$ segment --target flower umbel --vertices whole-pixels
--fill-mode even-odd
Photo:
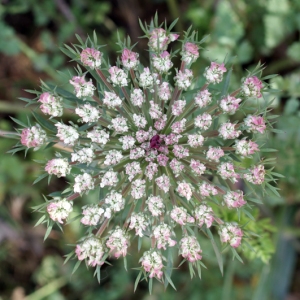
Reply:
[[[226,63],[211,62],[202,75],[190,68],[199,56],[200,43],[195,32],[186,32],[182,40],[181,66],[171,72],[173,53],[167,51],[170,43],[178,39],[179,35],[161,27],[155,21],[142,27],[149,40],[150,66],[141,65],[138,53],[133,52],[128,38],[124,43],[119,40],[121,55],[115,66],[109,65],[96,42],[89,39],[80,45],[74,45],[74,52],[65,50],[72,59],[87,69],[85,74],[77,67],[78,75],[71,78],[69,82],[74,88],[74,95],[64,98],[71,93],[62,89],[52,90],[46,85],[42,85],[42,93],[38,93],[37,101],[42,112],[51,118],[44,121],[37,117],[38,124],[22,129],[18,149],[38,148],[54,146],[59,149],[55,158],[45,162],[46,175],[69,178],[70,188],[60,193],[61,197],[47,200],[47,217],[44,221],[51,225],[56,221],[60,227],[78,203],[75,199],[92,190],[99,191],[93,203],[85,204],[81,207],[80,223],[87,230],[85,236],[76,244],[75,257],[96,268],[97,273],[107,257],[124,258],[134,245],[133,235],[141,248],[143,239],[149,239],[149,248],[142,254],[140,272],[146,277],[170,281],[168,268],[173,265],[170,248],[177,248],[180,256],[190,264],[191,275],[203,265],[201,253],[205,254],[203,239],[208,238],[213,242],[213,232],[219,234],[222,243],[228,243],[234,251],[250,236],[239,221],[240,217],[249,218],[251,206],[251,191],[238,190],[243,182],[252,187],[268,189],[273,174],[265,165],[261,152],[263,134],[273,127],[267,114],[267,105],[253,108],[247,103],[248,98],[260,98],[267,85],[260,79],[261,67],[241,81],[240,89],[229,91],[230,73]],[[77,125],[70,121],[66,124],[60,119],[65,108],[77,115]],[[165,253],[169,253],[168,263],[164,265]],[[225,76],[227,84],[220,84]],[[171,74],[177,74],[169,81]],[[247,105],[247,113],[242,109]],[[244,120],[239,119],[244,114]]]

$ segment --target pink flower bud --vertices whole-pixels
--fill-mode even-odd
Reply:
[[[138,57],[139,57],[138,53],[134,52],[133,52],[130,50],[125,48],[124,50],[123,48],[121,59],[123,66],[127,69],[136,69],[139,63]]]

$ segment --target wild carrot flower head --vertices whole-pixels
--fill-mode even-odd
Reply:
[[[52,118],[22,130],[21,137],[21,149],[56,144],[60,152],[58,157],[45,162],[46,174],[62,177],[68,176],[70,187],[59,200],[55,198],[47,202],[48,225],[56,222],[63,224],[72,210],[73,204],[77,206],[76,198],[95,189],[99,190],[99,197],[92,203],[83,205],[79,220],[88,232],[76,246],[75,255],[80,260],[85,260],[89,266],[101,267],[108,255],[116,258],[125,257],[131,251],[132,237],[136,236],[139,244],[144,239],[148,239],[151,246],[141,257],[141,272],[147,276],[161,280],[167,269],[163,250],[176,247],[181,257],[187,260],[191,267],[200,270],[202,255],[206,250],[199,247],[202,240],[218,232],[221,242],[235,248],[239,247],[246,235],[241,228],[242,224],[235,223],[241,214],[248,219],[250,205],[248,199],[250,194],[239,189],[243,180],[247,185],[268,187],[271,175],[260,156],[260,139],[272,126],[265,109],[242,110],[249,97],[260,97],[266,85],[257,76],[261,73],[259,68],[242,81],[240,89],[231,91],[228,86],[231,72],[225,62],[211,62],[203,72],[190,68],[199,56],[200,43],[195,32],[187,31],[182,40],[181,65],[172,71],[174,62],[169,46],[180,37],[166,27],[162,29],[155,20],[149,25],[141,25],[149,41],[150,63],[147,67],[140,63],[138,53],[134,52],[128,38],[125,42],[119,41],[121,56],[116,65],[109,65],[95,40],[88,38],[81,46],[75,45],[73,51],[68,47],[65,51],[71,58],[86,68],[86,74],[77,68],[78,75],[69,80],[74,90],[74,94],[44,84],[38,98],[42,113]],[[78,123],[63,121],[59,118],[63,111],[63,106],[73,111]],[[242,160],[253,158],[252,166]],[[238,111],[240,116],[231,118]],[[225,76],[226,84],[222,83]],[[239,119],[244,114],[244,120]]]

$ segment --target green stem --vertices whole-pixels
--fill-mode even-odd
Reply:
[[[43,299],[48,296],[55,293],[57,291],[62,287],[67,284],[67,279],[63,277],[56,279],[49,283],[44,286],[31,294],[24,298],[24,300],[38,300]]]

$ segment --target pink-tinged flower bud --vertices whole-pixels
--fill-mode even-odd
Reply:
[[[207,113],[203,113],[195,118],[194,123],[195,127],[196,127],[203,131],[207,130],[211,125],[212,123],[212,117],[211,115]]]
[[[186,69],[183,71],[179,70],[177,74],[174,78],[175,82],[175,84],[178,88],[183,90],[187,90],[190,85],[191,85],[193,77],[193,73],[191,70],[187,69]]]
[[[95,126],[92,131],[91,131],[87,133],[87,138],[90,138],[92,142],[104,145],[109,141],[109,134],[106,130],[102,129],[99,127]]]
[[[76,114],[82,118],[78,120],[81,122],[88,123],[97,122],[100,117],[100,115],[99,110],[95,107],[89,104],[85,104],[81,106],[76,108],[75,111]]]
[[[195,220],[191,215],[187,213],[187,211],[184,207],[180,207],[174,206],[170,213],[170,217],[177,223],[182,226],[185,225],[187,224],[185,223],[194,223],[195,221]]]
[[[62,98],[57,96],[52,95],[48,92],[45,92],[41,94],[39,100],[37,101],[42,103],[40,107],[41,110],[44,114],[49,115],[53,117],[58,117],[62,116],[63,112]]]
[[[121,256],[125,257],[127,254],[127,250],[129,246],[129,235],[123,230],[118,226],[116,228],[108,233],[109,237],[106,243],[106,245],[110,250],[110,254],[114,254],[115,258],[119,258]]]
[[[151,88],[153,85],[154,81],[154,77],[151,73],[148,67],[143,69],[145,70],[140,74],[139,83],[140,86],[145,89],[146,88]]]
[[[172,33],[169,35],[170,42],[176,41],[179,37],[181,35]]]
[[[72,153],[71,154],[71,161],[74,162],[84,163],[89,164],[93,161],[95,157],[95,153],[94,152],[93,147],[84,147],[80,149],[78,149]]]
[[[186,103],[186,101],[184,100],[177,100],[177,102],[176,100],[172,106],[172,115],[177,116],[178,116],[183,113]]]
[[[109,68],[108,72],[110,73],[110,77],[109,78],[112,83],[114,86],[118,86],[123,87],[128,85],[127,74],[121,69],[115,66],[113,66]]]
[[[54,125],[57,127],[58,132],[56,135],[64,144],[73,146],[78,139],[79,138],[79,134],[75,128],[71,126],[63,124],[64,123],[58,122]]]
[[[105,252],[105,250],[101,241],[101,240],[95,237],[90,237],[86,239],[80,244],[76,245],[75,253],[79,261],[80,260],[84,260],[86,259],[87,264],[90,266],[94,267],[98,265],[100,266],[103,265],[104,261],[102,261],[103,256]]]
[[[128,129],[127,123],[127,119],[121,116],[122,117],[117,117],[111,120],[111,127],[117,132],[115,133],[119,133],[119,134],[127,132],[129,128]]]
[[[100,68],[101,64],[102,54],[101,52],[95,49],[91,48],[85,48],[81,53],[80,55],[82,64],[91,68],[91,69]]]
[[[190,42],[188,42],[184,44],[183,51],[181,52],[182,56],[182,61],[186,62],[187,64],[195,62],[199,56],[199,50],[198,52],[199,47],[195,44]]]
[[[83,224],[87,226],[95,226],[99,224],[103,219],[104,209],[98,205],[96,204],[92,204],[90,205],[86,205],[82,207],[82,214],[83,216],[80,221]]]
[[[205,69],[204,76],[206,79],[207,83],[211,83],[214,84],[219,83],[222,81],[223,77],[223,72],[224,74],[227,70],[224,65],[224,63],[220,64],[216,63],[217,62],[212,62],[210,67],[208,67]]]
[[[261,133],[265,133],[264,132],[266,128],[266,125],[263,117],[259,116],[249,115],[244,121],[245,125],[249,128],[246,129],[251,132],[257,133],[257,132]]]
[[[145,180],[137,179],[133,181],[132,182],[131,191],[131,195],[134,199],[138,199],[142,198],[145,194],[145,190],[146,186],[145,184],[146,182]]]
[[[141,237],[145,236],[144,235],[144,232],[149,225],[149,221],[147,215],[141,212],[137,213],[133,212],[130,219],[129,229],[135,229],[135,234]]]
[[[154,128],[159,131],[163,130],[166,125],[167,120],[167,116],[165,115],[164,114],[161,118],[157,119],[156,120],[154,124]]]
[[[204,182],[200,185],[199,190],[202,197],[208,197],[212,195],[216,195],[218,194],[218,190],[212,185],[206,182]]]
[[[164,166],[164,167],[166,166],[169,159],[166,155],[162,154],[159,154],[157,157],[157,161],[160,166]]]
[[[185,130],[186,120],[184,117],[181,121],[176,122],[175,121],[171,127],[173,133],[175,134],[179,134],[183,132]]]
[[[150,180],[152,180],[155,174],[156,175],[158,172],[158,164],[151,162],[146,166],[145,176]]]
[[[72,211],[73,209],[73,203],[69,201],[65,200],[67,199],[54,198],[54,201],[47,205],[47,211],[51,219],[60,223],[63,224],[63,222],[69,215]]]
[[[211,227],[214,220],[212,207],[208,206],[205,202],[202,202],[202,204],[196,207],[194,212],[195,220],[196,218],[196,223],[201,227],[204,225],[202,224],[206,224],[207,228],[209,228]]]
[[[180,248],[179,253],[190,262],[192,262],[192,263],[198,260],[201,260],[202,256],[199,254],[203,252],[202,251],[200,247],[200,245],[197,240],[196,237],[192,236],[184,236],[180,241]]]
[[[248,157],[255,153],[255,152],[259,151],[258,144],[250,140],[248,141],[245,139],[241,139],[243,140],[236,140],[236,142],[234,146],[236,149],[236,154],[238,154],[242,156],[243,157]]]
[[[87,173],[83,173],[85,174],[80,174],[76,176],[74,180],[75,182],[74,186],[73,187],[75,193],[77,193],[81,194],[90,190],[94,189],[94,181],[93,177],[89,174]]]
[[[212,97],[210,92],[206,89],[202,91],[200,91],[198,92],[195,97],[195,104],[201,108],[205,107],[211,103],[212,101]]]
[[[219,162],[219,159],[225,155],[224,151],[219,147],[215,147],[209,146],[209,150],[206,152],[206,156],[208,160],[212,161]]]
[[[240,191],[228,191],[224,196],[224,201],[226,205],[229,209],[234,208],[239,208],[243,206],[247,203],[244,199],[243,194],[243,192],[239,190]]]
[[[163,202],[163,200],[160,196],[156,196],[150,195],[147,200],[146,202],[149,210],[152,216],[159,216],[164,212],[165,206]]]
[[[184,169],[184,165],[178,160],[175,157],[174,160],[173,158],[169,164],[171,169],[175,176],[176,177],[177,177],[181,174]]]
[[[121,196],[123,195],[113,190],[112,191],[108,193],[104,201],[109,207],[113,212],[117,212],[121,211],[124,207],[125,203],[125,199]]]
[[[242,230],[234,223],[224,223],[224,224],[220,226],[219,233],[221,242],[224,243],[228,242],[233,248],[238,248],[241,243],[242,238],[243,234]]]
[[[141,167],[139,162],[133,162],[125,165],[125,172],[128,176],[128,180],[131,181],[132,181],[135,176],[142,173]]]
[[[155,181],[158,187],[166,193],[169,191],[170,185],[170,181],[169,177],[164,174],[161,176],[156,178]]]
[[[218,131],[219,131],[219,134],[224,140],[229,139],[234,139],[238,137],[242,132],[240,130],[236,130],[236,125],[232,123],[228,122],[221,124],[221,125]]]
[[[190,200],[193,194],[193,187],[190,183],[184,182],[179,182],[177,187],[176,190],[181,197],[185,197],[188,201]]]
[[[202,135],[198,134],[192,134],[188,135],[188,145],[193,148],[199,147],[203,145],[204,139],[204,137]]]
[[[158,119],[162,117],[163,113],[160,106],[156,103],[154,101],[150,101],[150,105],[149,114],[150,115],[152,119]]]
[[[194,173],[198,175],[202,175],[205,171],[206,170],[206,166],[204,164],[197,160],[193,159],[191,159],[190,166],[191,169],[193,173]]]
[[[241,99],[239,98],[236,99],[235,97],[228,96],[224,98],[220,101],[220,107],[224,113],[233,114],[237,111],[239,107],[239,103],[241,102]]]
[[[130,97],[130,99],[133,105],[135,106],[142,107],[142,105],[145,101],[145,97],[142,90],[140,89],[134,89],[131,94]]]
[[[158,88],[158,96],[160,100],[167,101],[171,98],[171,91],[169,85],[169,83],[167,82],[163,82]]]
[[[36,124],[36,125],[29,128],[26,128],[22,130],[21,137],[21,144],[29,148],[33,147],[37,149],[41,146],[45,144],[47,141],[47,136],[45,131],[41,128],[39,124]]]
[[[253,77],[247,77],[244,81],[242,87],[242,91],[245,96],[249,97],[260,98],[262,97],[261,92],[260,92],[263,87],[262,82],[255,76],[251,76]]]
[[[92,82],[92,80],[86,81],[85,82],[84,76],[82,77],[78,76],[74,76],[69,82],[74,86],[76,97],[85,99],[87,97],[92,97],[94,93],[95,87]]]
[[[163,260],[161,255],[158,251],[154,250],[149,250],[145,252],[144,253],[140,260],[141,264],[145,271],[149,273],[149,277],[151,278],[156,277],[161,280],[163,273],[161,270],[163,267]]]
[[[244,178],[251,183],[258,185],[262,184],[264,182],[265,178],[265,172],[264,165],[257,165],[252,168],[249,173],[244,174]]]
[[[101,180],[100,187],[102,188],[106,186],[115,186],[119,180],[118,179],[118,173],[113,171],[113,169],[111,169],[106,172],[105,172],[101,178]]]
[[[138,60],[139,54],[130,50],[125,48],[124,50],[123,48],[121,59],[123,66],[127,69],[135,69],[138,67],[139,63],[139,58]]]
[[[189,156],[189,149],[184,147],[181,145],[174,145],[173,150],[174,156],[180,159],[184,158]]]
[[[155,28],[150,34],[148,46],[154,51],[157,52],[161,52],[168,49],[167,48],[167,47],[170,41],[174,41],[176,40],[176,36],[174,35],[170,36],[170,40],[168,36],[167,37],[167,33],[164,29],[160,28]]]
[[[157,55],[153,55],[152,60],[153,65],[154,67],[160,74],[167,73],[169,70],[173,65],[172,61],[171,63],[170,55],[167,51],[163,51],[161,54]]]
[[[224,179],[229,179],[233,182],[237,182],[237,178],[238,178],[241,176],[235,172],[234,165],[231,163],[224,163],[226,162],[219,164],[217,171],[220,176]]]
[[[156,239],[157,243],[157,248],[159,249],[164,248],[162,249],[166,250],[166,246],[173,247],[176,243],[176,241],[171,239],[171,235],[175,235],[173,231],[172,233],[172,228],[168,225],[164,223],[161,224],[153,228],[153,237]]]
[[[114,108],[122,105],[122,101],[120,97],[115,94],[116,93],[104,91],[104,93],[103,104],[108,106],[110,108]]]
[[[68,162],[68,159],[66,158],[57,158],[49,161],[47,163],[45,167],[45,171],[49,173],[47,174],[53,174],[57,176],[58,178],[60,177],[64,177],[68,174],[70,174],[71,168]]]

